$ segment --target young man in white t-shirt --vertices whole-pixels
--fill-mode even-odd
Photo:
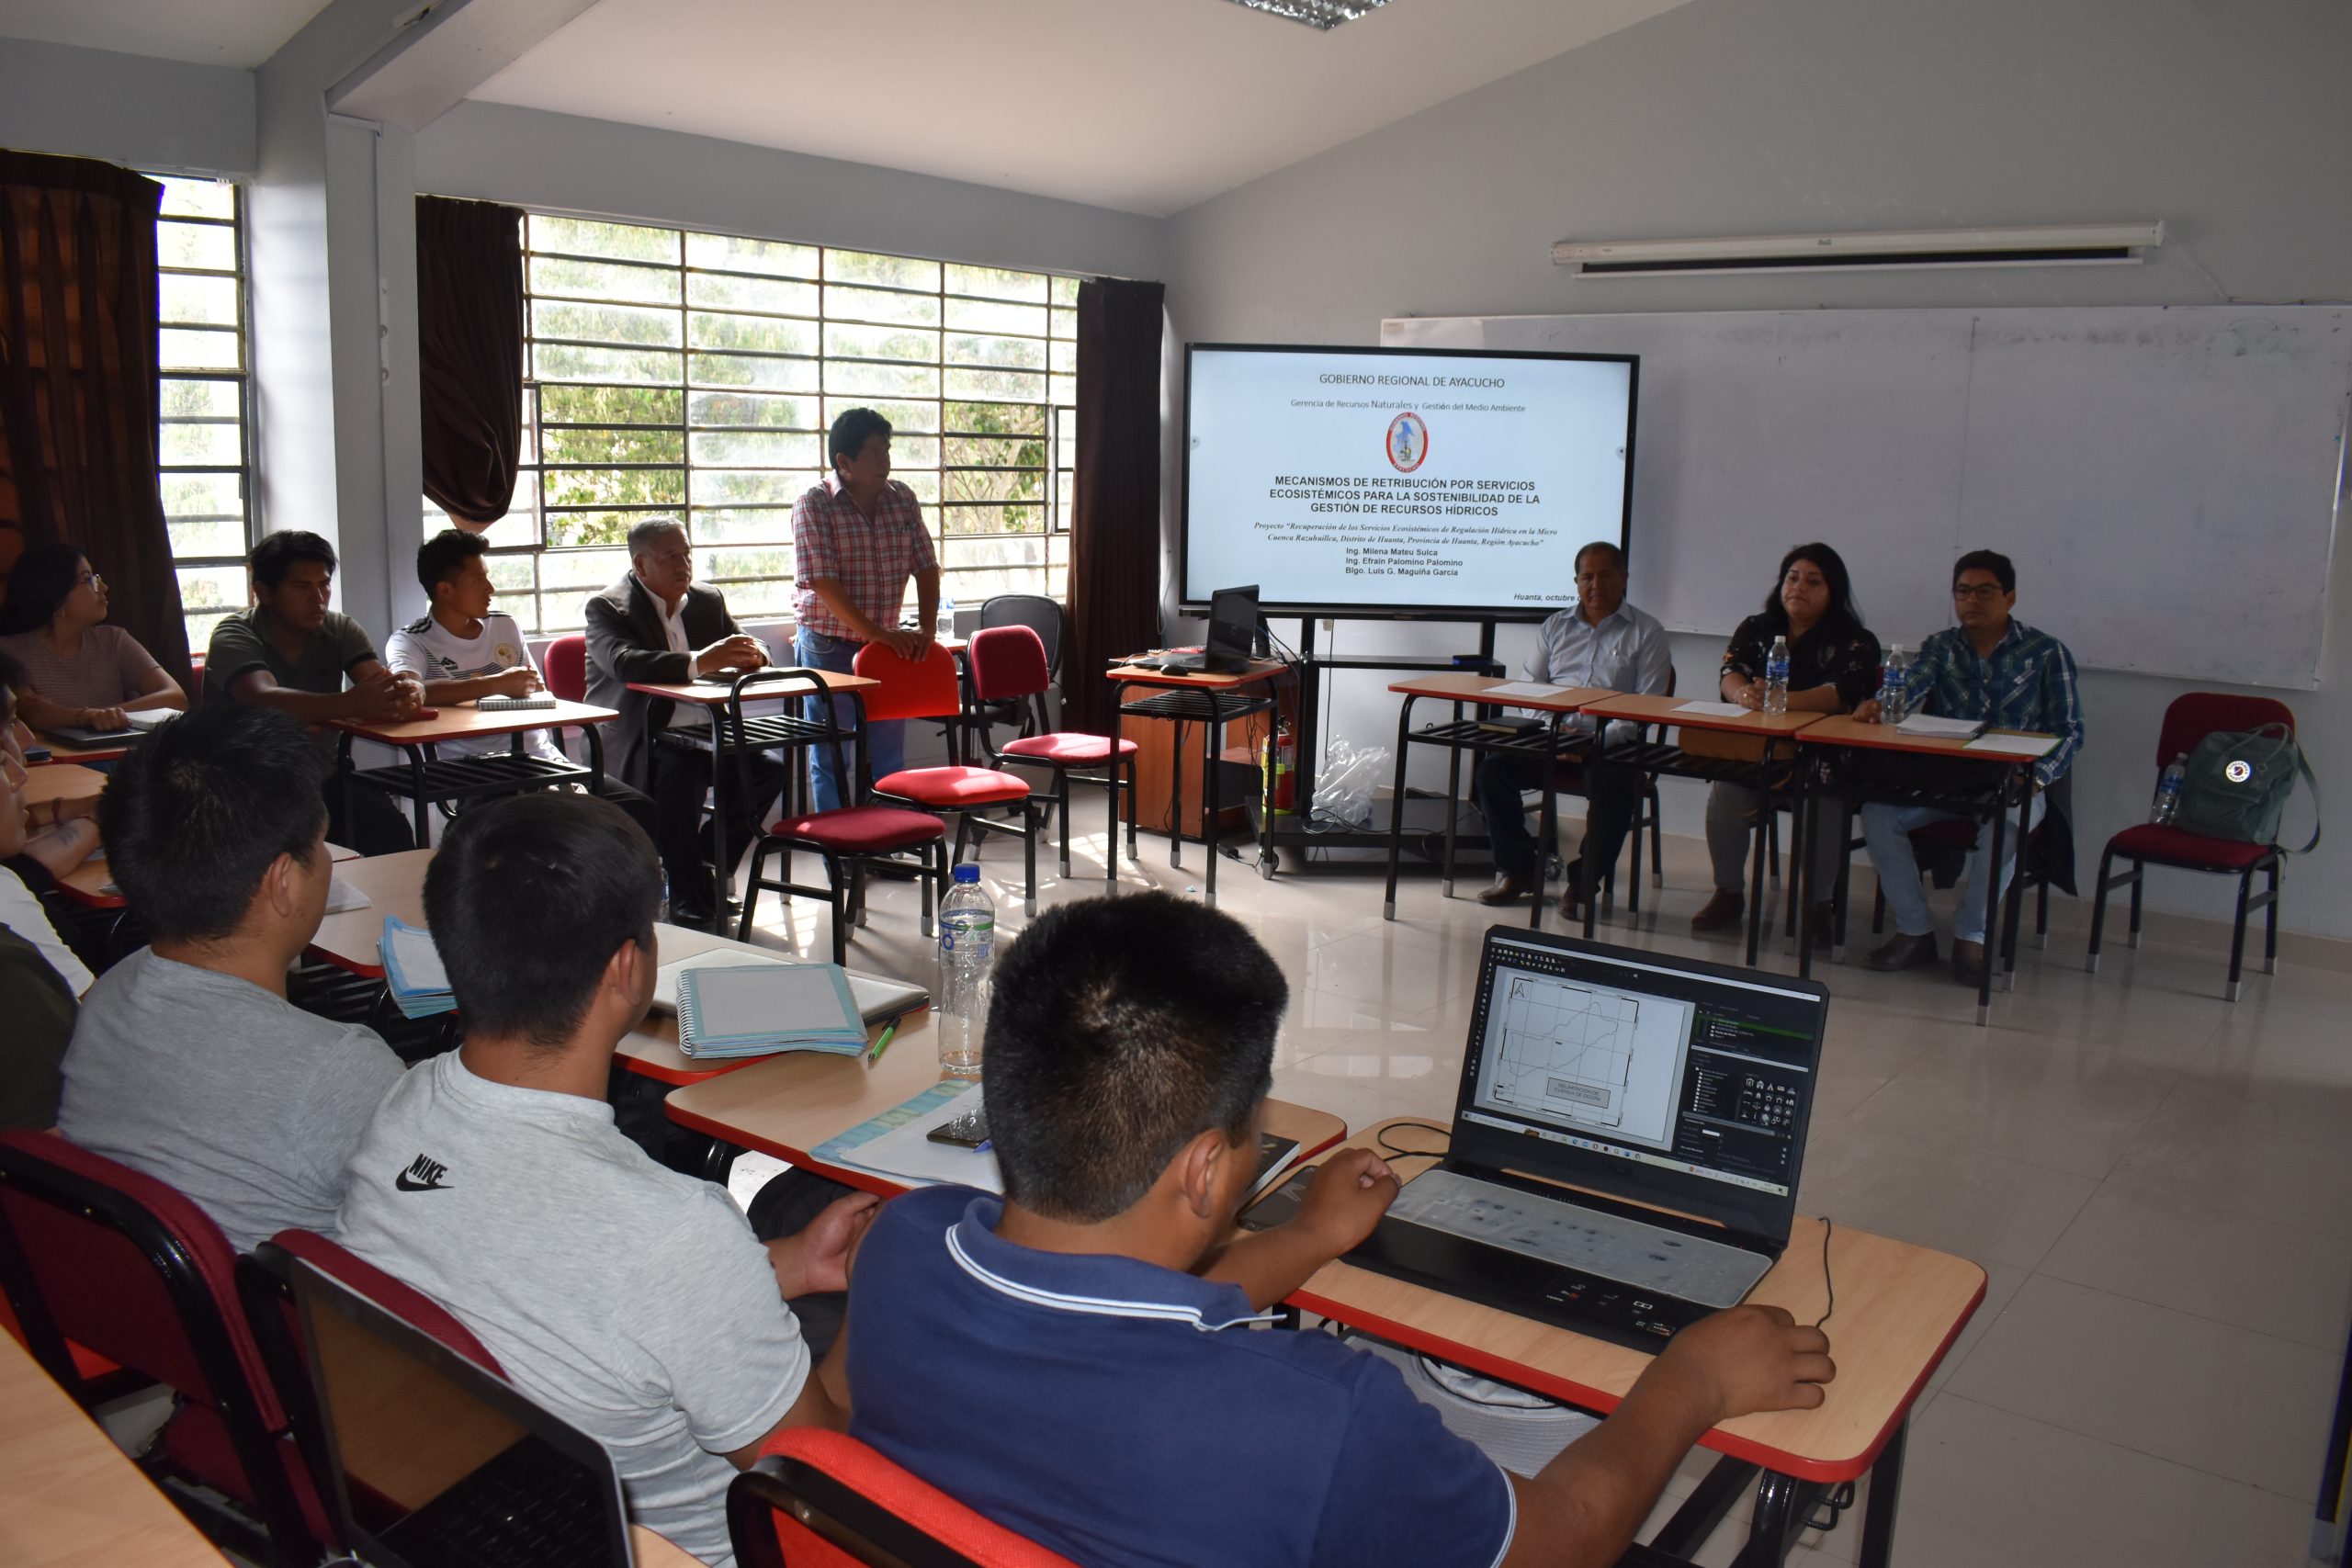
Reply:
[[[492,607],[494,590],[486,566],[487,541],[479,536],[450,528],[426,540],[417,551],[417,572],[431,606],[429,614],[392,633],[386,649],[387,662],[394,671],[414,674],[424,682],[424,703],[435,707],[465,703],[493,695],[525,696],[543,690],[544,682],[515,618]],[[650,799],[607,775],[599,793],[628,813],[650,834],[657,825]],[[460,758],[509,748],[511,738],[501,736],[480,739],[440,742],[435,750],[443,758]],[[545,761],[564,760],[545,730],[533,730],[525,738],[527,750]]]

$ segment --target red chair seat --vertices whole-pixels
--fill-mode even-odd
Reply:
[[[2274,846],[2206,837],[2167,826],[2143,824],[2124,829],[2110,840],[2109,853],[2185,868],[2235,873],[2263,863],[2274,853]]]
[[[942,819],[927,813],[889,807],[860,807],[802,815],[780,820],[770,831],[771,837],[811,844],[822,851],[843,854],[869,854],[912,847],[944,838],[945,826]]]
[[[1073,766],[1100,765],[1107,761],[1111,752],[1109,738],[1072,732],[1059,732],[1014,739],[999,748],[1000,755]],[[1122,739],[1118,750],[1123,757],[1138,751],[1138,743]]]
[[[1017,776],[989,769],[951,765],[902,770],[878,779],[874,786],[876,793],[917,801],[928,807],[958,808],[1026,799],[1031,793],[1029,785]]]
[[[799,1564],[855,1564],[872,1560],[840,1553],[826,1524],[839,1524],[862,1536],[887,1520],[896,1520],[978,1568],[1074,1568],[1069,1560],[992,1520],[849,1436],[809,1427],[778,1432],[762,1450],[763,1455],[793,1461],[833,1481],[850,1495],[841,1505],[808,1512],[786,1505],[799,1495],[768,1465],[737,1479],[729,1500],[730,1536],[743,1568],[796,1568]]]

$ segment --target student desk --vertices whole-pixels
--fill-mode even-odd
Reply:
[[[310,955],[365,979],[383,976],[379,948],[385,917],[395,916],[410,925],[424,926],[423,883],[435,850],[420,850],[351,861],[336,865],[336,877],[369,897],[368,908],[326,916],[309,949]],[[621,1042],[616,1059],[630,1071],[673,1085],[686,1085],[736,1071],[763,1059],[757,1056],[702,1063],[686,1056],[678,1049],[675,1019],[666,1013],[652,1013]],[[718,950],[754,953],[768,959],[791,956],[699,931],[660,921],[655,927],[658,965]]]
[[[33,767],[95,763],[117,761],[128,755],[133,742],[127,741],[91,747],[79,747],[44,734],[39,734],[39,744],[48,749],[50,755],[44,760],[32,763]]]
[[[904,1189],[876,1174],[831,1167],[810,1159],[810,1150],[920,1094],[940,1080],[935,1043],[927,1015],[901,1029],[879,1062],[869,1068],[862,1058],[806,1052],[772,1055],[741,1071],[686,1087],[670,1095],[666,1104],[672,1121],[719,1142],[759,1151],[888,1198]],[[1337,1117],[1277,1100],[1266,1100],[1261,1130],[1297,1141],[1299,1161],[1320,1153],[1346,1135],[1345,1124]]]
[[[1701,1444],[1725,1456],[1651,1545],[1684,1558],[1706,1539],[1758,1469],[1765,1471],[1743,1565],[1779,1564],[1804,1521],[1838,1483],[1871,1477],[1858,1562],[1863,1568],[1884,1568],[1892,1544],[1909,1409],[1984,1295],[1985,1272],[1963,1258],[1838,1225],[1829,1240],[1829,1269],[1836,1291],[1835,1311],[1825,1326],[1838,1371],[1821,1408],[1741,1416],[1709,1431]],[[1291,1304],[1499,1380],[1603,1414],[1614,1408],[1653,1359],[1638,1351],[1334,1261],[1289,1298]],[[1747,1300],[1785,1308],[1801,1323],[1813,1323],[1825,1310],[1823,1221],[1800,1216],[1786,1251]],[[1381,1134],[1398,1128],[1416,1147],[1433,1141],[1429,1132],[1399,1120],[1380,1123],[1349,1141],[1377,1152]],[[1402,1179],[1419,1176],[1436,1156],[1385,1156]]]
[[[1549,760],[1552,765],[1586,754],[1588,740],[1563,732],[1564,721],[1588,705],[1619,694],[1602,687],[1559,686],[1549,697],[1492,694],[1497,687],[1549,682],[1523,682],[1469,673],[1437,673],[1393,682],[1388,690],[1401,695],[1387,849],[1385,919],[1395,919],[1409,745],[1416,743],[1444,747],[1449,752],[1448,799],[1459,803],[1462,753],[1520,755]],[[1460,709],[1464,705],[1521,707],[1550,716],[1544,729],[1513,734],[1483,729],[1476,718],[1464,719]],[[1540,796],[1538,840],[1539,865],[1556,840],[1556,811],[1548,780]],[[1424,698],[1452,703],[1453,719],[1416,731],[1410,728],[1414,705]],[[1448,813],[1442,874],[1442,893],[1452,896],[1458,809]],[[1530,928],[1541,928],[1546,903],[1539,874],[1530,918]]]
[[[862,705],[858,694],[880,682],[853,674],[780,666],[746,682],[731,678],[726,683],[629,682],[628,690],[701,709],[707,724],[707,735],[697,739],[691,729],[657,729],[650,739],[693,745],[708,752],[711,773],[711,857],[721,881],[713,911],[714,923],[723,926],[733,886],[733,868],[725,856],[724,811],[718,808],[733,784],[727,775],[727,762],[733,757],[775,749],[796,750],[829,742],[838,732],[830,722],[808,719],[796,711],[746,715],[743,705],[785,700],[795,704],[815,695],[849,695]],[[858,772],[862,774],[865,758],[862,721],[854,737]],[[786,798],[800,798],[797,788]]]
[[[28,779],[22,792],[23,801],[28,807],[60,799],[72,799],[102,793],[107,784],[107,775],[92,768],[69,762],[54,762],[34,766],[28,771]]]
[[[1202,725],[1204,858],[1208,862],[1204,883],[1205,899],[1215,904],[1219,855],[1215,840],[1221,806],[1217,767],[1223,727],[1228,722],[1274,709],[1276,701],[1263,687],[1290,668],[1279,660],[1252,661],[1245,672],[1172,671],[1120,664],[1106,671],[1112,691],[1111,753],[1116,759],[1122,721],[1127,716],[1175,722],[1180,757],[1183,724]],[[1183,831],[1182,761],[1170,771],[1170,865],[1180,868]],[[1119,789],[1108,790],[1110,848],[1106,855],[1106,881],[1116,882]],[[1272,812],[1261,813],[1260,865],[1262,875],[1272,875]],[[1135,687],[1149,688],[1149,694],[1130,699],[1127,692]],[[1129,858],[1135,856],[1135,826],[1130,817]]]
[[[550,784],[581,783],[594,790],[604,775],[602,741],[596,727],[617,716],[615,710],[558,700],[552,708],[481,711],[471,704],[447,705],[435,717],[387,723],[348,719],[330,721],[340,733],[337,767],[347,821],[354,782],[411,799],[417,842],[429,843],[429,810],[434,804],[516,793]],[[527,753],[523,743],[526,731],[579,728],[587,735],[591,761],[585,767],[569,761],[552,761]],[[511,750],[441,761],[435,753],[439,743],[510,736]],[[356,739],[371,739],[403,752],[403,763],[362,770],[355,767],[351,748]]]
[[[1597,722],[1622,721],[1673,727],[1679,731],[1701,731],[1746,740],[1749,746],[1724,750],[1755,750],[1755,757],[1698,754],[1678,745],[1635,741],[1602,747],[1594,760],[1638,768],[1645,773],[1742,784],[1763,796],[1753,846],[1747,908],[1746,963],[1757,964],[1765,915],[1763,890],[1767,857],[1764,821],[1774,809],[1774,795],[1787,792],[1792,807],[1792,855],[1802,853],[1804,812],[1802,772],[1792,766],[1803,734],[1825,716],[1809,712],[1716,714],[1691,710],[1688,705],[1706,699],[1631,694],[1591,705],[1586,710]],[[1594,893],[1600,867],[1585,866],[1584,935],[1590,941],[1595,931]]]
[[[1828,747],[1900,754],[1974,764],[1984,770],[1975,789],[1958,777],[1951,790],[1849,783],[1840,786],[1849,805],[1871,800],[1936,806],[1993,824],[1989,852],[1996,867],[2006,849],[2008,797],[2016,796],[2016,829],[2020,864],[2004,901],[1997,882],[1988,879],[1986,921],[1988,958],[1978,989],[1977,1024],[1988,1025],[1993,985],[1992,948],[1997,940],[2006,985],[2015,970],[2017,932],[2022,895],[2022,852],[2030,832],[2031,789],[2018,787],[2033,763],[2058,745],[2057,737],[2001,731],[2035,745],[2030,753],[1989,752],[1968,750],[1970,742],[1961,738],[1905,736],[1895,726],[1864,722],[1844,715],[1823,717],[1798,737],[1804,748]],[[1809,976],[1811,960],[1810,920],[1799,921],[1799,973]],[[1845,876],[1841,872],[1838,906],[1843,919]],[[1804,895],[1809,904],[1815,895],[1808,885]],[[1802,840],[1802,823],[1793,837]]]
[[[44,1372],[14,1337],[0,1333],[0,1560],[16,1568],[64,1568],[68,1564],[105,1563],[113,1568],[222,1568],[225,1559]]]

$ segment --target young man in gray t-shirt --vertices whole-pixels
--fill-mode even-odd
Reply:
[[[113,873],[152,942],[113,967],[88,990],[63,1061],[59,1128],[69,1140],[168,1183],[197,1201],[242,1251],[284,1228],[328,1229],[344,1193],[344,1169],[369,1115],[403,1070],[400,1060],[371,1030],[326,1021],[295,1008],[286,998],[287,968],[316,934],[332,881],[317,753],[294,720],[265,709],[221,703],[165,724],[122,761],[99,806]]]
[[[614,806],[590,797],[542,792],[467,811],[450,829],[425,879],[425,910],[468,1028],[463,1047],[417,1069],[384,1100],[355,1156],[335,1236],[349,1249],[429,1294],[468,1325],[515,1385],[593,1434],[614,1454],[634,1518],[712,1565],[732,1564],[723,1505],[729,1481],[781,1427],[845,1424],[841,1338],[815,1371],[787,1298],[846,1289],[850,1252],[875,1212],[869,1194],[835,1201],[798,1235],[763,1245],[720,1188],[660,1167],[616,1130],[605,1094],[616,1046],[649,1006],[657,967],[653,929],[661,872],[650,840]]]

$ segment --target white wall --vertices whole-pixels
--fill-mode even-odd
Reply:
[[[1250,184],[1168,220],[1166,272],[1176,330],[1184,340],[1374,344],[1385,315],[2309,300],[2352,299],[2352,204],[2342,199],[2352,110],[2342,79],[2352,56],[2352,10],[2327,0],[1700,0]],[[2143,267],[1579,281],[1551,265],[1553,241],[1996,222],[2164,218],[2172,237]],[[2107,835],[2145,811],[2156,721],[2181,682],[2091,671],[2083,678],[2090,737],[2077,772],[2078,851],[2094,860]],[[2340,701],[2352,621],[2352,571],[2340,550],[2321,690],[2290,694],[2322,778],[2352,782],[2352,734]],[[2352,937],[2352,901],[2330,892],[2352,874],[2352,828],[2291,874],[2284,923],[2299,930]],[[1376,679],[1358,676],[1336,687],[1343,733],[1356,743],[1392,744],[1396,709]],[[1471,648],[1470,629],[1342,625],[1342,649]],[[2177,563],[2184,639],[2230,635],[2196,623],[2197,578],[2227,569],[2231,539],[2218,529],[2209,550]],[[2156,907],[2223,914],[2223,885],[2176,874],[2151,882]],[[2072,584],[2025,582],[2018,614],[2064,637]],[[1711,688],[1719,644],[1686,637],[1676,647],[1683,691]],[[1852,553],[1869,550],[1869,519],[1823,518],[1820,534]],[[1699,832],[1699,796],[1686,789],[1668,800],[1669,831]],[[1514,658],[1528,634],[1505,632]],[[1637,539],[1632,596],[1642,593]]]
[[[146,58],[17,39],[0,39],[0,147],[96,158],[156,170],[247,175],[256,167],[254,80],[250,71]]]

